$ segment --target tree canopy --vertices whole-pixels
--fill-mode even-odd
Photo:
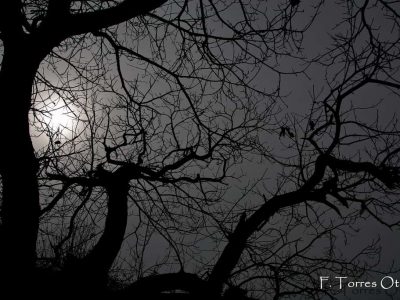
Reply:
[[[130,0],[4,0],[0,5],[1,68],[0,73],[0,120],[3,139],[0,154],[1,198],[0,249],[0,271],[3,287],[17,293],[21,281],[28,281],[27,289],[32,293],[53,295],[62,289],[66,293],[109,293],[116,297],[126,297],[240,299],[281,299],[295,297],[319,300],[323,295],[334,296],[338,289],[321,289],[319,275],[336,274],[357,278],[375,270],[379,259],[379,241],[371,241],[351,253],[343,246],[352,234],[370,221],[398,231],[400,204],[398,200],[400,178],[398,113],[400,45],[400,2],[381,0],[346,1],[186,0],[149,0],[142,3]]]

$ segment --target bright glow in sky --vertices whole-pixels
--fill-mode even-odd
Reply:
[[[55,101],[50,104],[49,107],[48,125],[50,126],[52,130],[57,131],[63,131],[63,129],[71,129],[73,121],[74,114],[70,105],[67,106],[60,98],[58,101]]]
[[[77,108],[74,104],[65,101],[59,96],[55,94],[51,95],[41,95],[37,102],[36,107],[35,119],[33,119],[31,115],[32,120],[35,125],[31,127],[31,132],[33,144],[35,149],[39,149],[48,144],[51,140],[58,143],[65,139],[68,139],[73,136],[73,132],[76,128],[77,120]]]

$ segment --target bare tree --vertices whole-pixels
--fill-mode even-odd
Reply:
[[[338,3],[286,1],[178,1],[152,0],[139,4],[132,1],[6,0],[0,10],[0,35],[2,46],[0,85],[3,97],[1,113],[4,146],[0,150],[0,169],[2,184],[0,240],[0,270],[4,287],[17,292],[23,274],[32,293],[110,293],[117,297],[168,297],[245,299],[249,297],[281,299],[295,296],[318,299],[324,294],[333,297],[336,291],[320,289],[318,274],[335,273],[359,276],[374,268],[379,252],[377,241],[367,245],[351,257],[342,256],[338,244],[367,217],[394,229],[398,226],[398,187],[400,180],[397,145],[399,137],[395,112],[389,117],[381,111],[399,92],[399,3],[384,1],[342,1]],[[327,47],[312,55],[308,48],[317,46],[307,40],[326,11],[337,8],[337,19]],[[296,113],[289,113],[300,89],[310,108],[298,104]],[[372,87],[380,91],[381,99],[366,99],[362,93]],[[304,93],[307,78],[314,80],[310,94]],[[266,166],[271,169],[270,173],[258,172]],[[295,84],[293,78],[300,78],[301,85]]]

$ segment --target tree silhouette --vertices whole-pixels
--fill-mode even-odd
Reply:
[[[368,218],[395,230],[398,226],[399,158],[397,114],[392,105],[400,87],[399,69],[399,3],[395,1],[340,1],[334,4],[323,1],[183,0],[151,0],[140,3],[130,0],[38,0],[4,0],[0,10],[0,34],[2,53],[0,76],[2,145],[0,152],[1,196],[0,259],[1,289],[6,293],[52,296],[62,291],[63,295],[109,295],[116,298],[139,298],[233,299],[302,297],[319,300],[323,294],[334,296],[336,290],[320,289],[319,275],[361,276],[374,269],[379,253],[379,244],[376,240],[350,256],[341,254],[340,244]],[[310,41],[327,13],[336,9],[331,33],[326,41]]]

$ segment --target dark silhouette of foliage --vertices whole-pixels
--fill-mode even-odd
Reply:
[[[1,68],[0,73],[2,146],[0,152],[1,199],[0,248],[0,292],[46,297],[63,296],[107,296],[117,299],[278,299],[294,297],[319,300],[323,295],[335,297],[335,290],[320,289],[318,275],[337,274],[357,277],[374,271],[379,259],[379,241],[372,241],[350,257],[340,246],[366,222],[378,222],[394,230],[398,228],[400,168],[397,112],[393,104],[399,92],[400,33],[400,1],[344,1],[174,0],[135,1],[131,0],[3,0],[0,5]],[[315,38],[325,25],[329,31],[323,39]],[[334,12],[336,18],[330,25],[326,19]]]

